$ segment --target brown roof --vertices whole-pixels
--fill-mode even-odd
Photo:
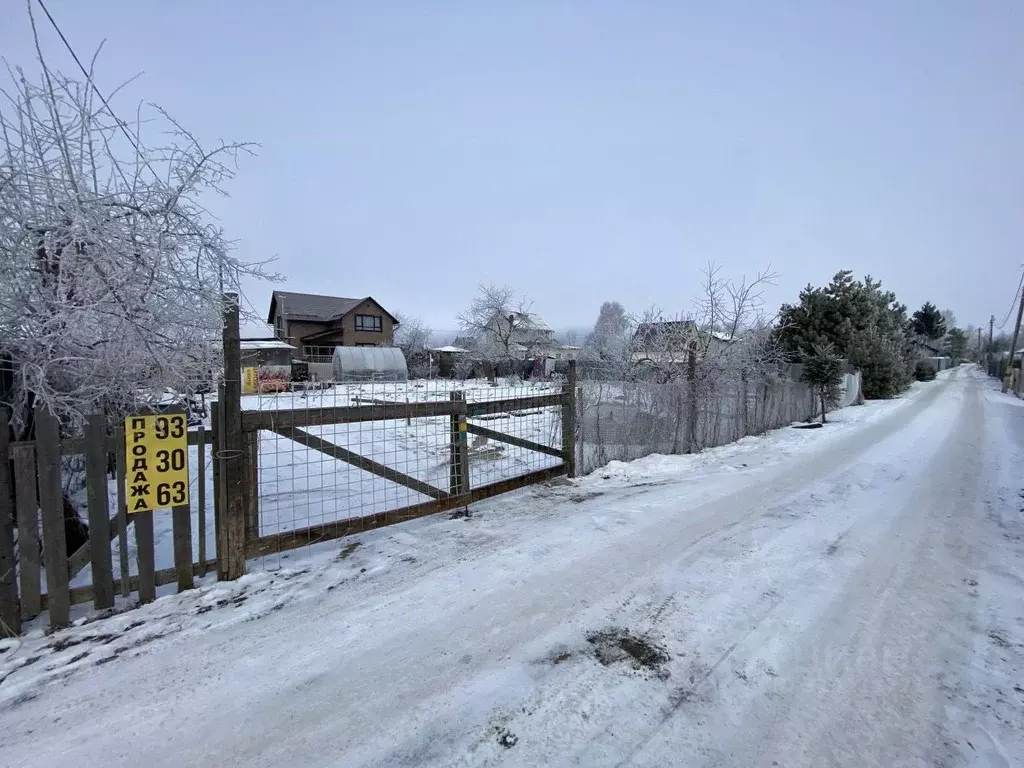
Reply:
[[[379,304],[373,297],[351,298],[281,291],[273,291],[268,316],[268,322],[273,323],[276,303],[281,302],[284,316],[294,319],[303,319],[324,322],[340,319],[367,300]]]

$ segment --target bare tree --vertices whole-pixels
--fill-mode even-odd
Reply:
[[[434,331],[419,318],[409,316],[399,313],[397,317],[399,323],[394,333],[394,345],[402,350],[409,366],[410,374],[416,378],[431,377],[430,358],[428,350],[429,342]]]
[[[433,333],[433,329],[419,318],[410,316],[403,313],[397,313],[399,323],[394,333],[394,345],[407,354],[425,351],[429,344],[430,339]]]
[[[99,93],[90,71],[82,82],[50,69],[36,42],[40,75],[35,81],[20,68],[12,69],[0,103],[0,353],[14,370],[10,389],[3,397],[23,430],[33,403],[40,403],[72,427],[99,407],[116,416],[132,409],[147,390],[192,391],[218,367],[222,291],[237,290],[242,278],[265,276],[261,265],[242,262],[233,255],[231,244],[208,214],[202,201],[210,192],[224,194],[223,185],[233,177],[238,155],[252,152],[252,145],[233,143],[204,144],[156,106],[138,107],[131,126],[119,120]],[[143,125],[159,144],[147,145],[142,134]]]
[[[469,308],[456,316],[463,335],[471,341],[474,354],[481,359],[496,362],[527,358],[550,341],[551,331],[541,326],[531,311],[532,303],[509,286],[481,285]]]

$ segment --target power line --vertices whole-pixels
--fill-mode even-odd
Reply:
[[[140,142],[129,133],[123,121],[118,118],[110,106],[106,98],[96,85],[91,74],[84,66],[43,0],[36,0],[85,78],[89,86],[99,99],[136,152],[137,156],[141,157],[144,163],[159,182],[159,178],[146,157],[141,153]]]
[[[1008,322],[1013,311],[1017,304],[1022,288],[1024,288],[1024,268],[1022,268],[1021,278],[1019,282],[1007,313],[1003,321],[999,325],[999,329],[1002,330]]]

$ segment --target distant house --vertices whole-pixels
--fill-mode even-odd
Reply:
[[[460,346],[482,348],[495,356],[522,360],[545,355],[556,346],[553,330],[536,314],[516,311],[506,314],[496,314],[481,331],[477,340],[464,337],[457,338],[455,344]]]
[[[280,291],[273,291],[266,321],[273,326],[276,338],[295,347],[303,359],[312,362],[330,362],[335,348],[341,346],[393,346],[395,328],[399,321],[372,297],[349,298]]]
[[[701,328],[693,321],[687,320],[641,323],[635,330],[632,341],[634,363],[649,360],[664,364],[685,362],[688,352],[691,347],[701,356],[716,352],[729,346],[735,341],[731,335],[717,330]]]
[[[919,359],[937,358],[945,355],[945,351],[942,346],[941,342],[922,339],[917,341],[916,346]]]

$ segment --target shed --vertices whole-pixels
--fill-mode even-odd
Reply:
[[[397,347],[348,347],[340,346],[335,348],[333,359],[333,379],[338,382],[359,381],[383,381],[404,382],[408,380],[408,369],[404,353]]]

